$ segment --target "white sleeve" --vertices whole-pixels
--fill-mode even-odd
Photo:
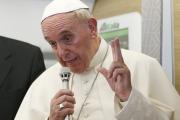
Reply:
[[[142,94],[133,88],[130,96],[128,100],[125,104],[126,105],[122,105],[120,101],[119,101],[117,97],[115,97],[115,101],[114,105],[116,118],[118,120],[171,120],[172,115],[173,111],[167,107],[163,106],[159,104],[158,108],[156,105],[158,104],[154,104],[145,98],[144,97]]]

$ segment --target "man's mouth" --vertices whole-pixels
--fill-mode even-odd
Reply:
[[[77,58],[76,56],[75,58],[74,58],[70,60],[65,61],[66,65],[71,66],[76,62]]]

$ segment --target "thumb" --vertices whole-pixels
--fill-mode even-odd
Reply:
[[[108,78],[108,70],[106,68],[102,68],[100,67],[96,70],[99,72],[102,74],[104,74],[102,75],[106,78]]]

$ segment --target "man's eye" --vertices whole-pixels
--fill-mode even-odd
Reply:
[[[70,41],[70,37],[65,37],[66,42],[67,41]]]
[[[72,41],[72,37],[70,36],[66,36],[63,38],[63,42],[67,44],[70,44]]]

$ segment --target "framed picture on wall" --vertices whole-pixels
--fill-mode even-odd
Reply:
[[[133,50],[136,51],[141,52],[141,17],[139,13],[133,12],[134,13],[122,14],[124,15],[115,16],[103,19],[98,20],[98,30],[103,38],[108,42],[109,42],[115,38],[115,37],[119,37],[121,45],[122,48],[127,49]]]

